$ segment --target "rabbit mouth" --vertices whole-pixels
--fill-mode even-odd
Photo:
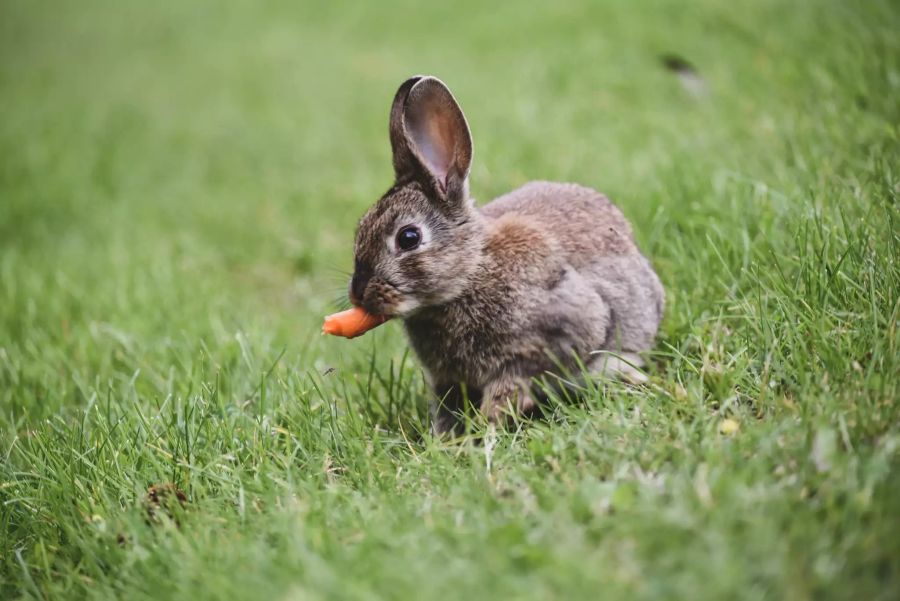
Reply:
[[[366,287],[360,305],[370,313],[387,317],[403,317],[418,308],[419,303],[413,298],[406,295],[396,286],[387,280],[377,279],[371,279]]]

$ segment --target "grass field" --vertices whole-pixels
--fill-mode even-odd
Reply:
[[[378,2],[358,5],[236,2],[5,2],[0,7],[0,593],[3,599],[853,599],[900,598],[900,204],[900,8],[894,1],[545,3],[526,9],[522,4]],[[433,73],[448,82],[467,113],[475,140],[472,193],[483,201],[534,178],[575,181],[603,190],[622,207],[667,288],[667,311],[646,388],[615,382],[586,391],[582,401],[556,407],[549,419],[494,433],[476,425],[473,441],[451,444],[428,435],[425,383],[396,323],[353,341],[321,338],[319,322],[344,296],[355,220],[392,183],[386,116],[396,85],[414,73]],[[702,84],[667,69],[661,57],[673,54],[694,64]]]

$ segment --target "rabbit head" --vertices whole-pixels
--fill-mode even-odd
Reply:
[[[437,78],[420,76],[409,79],[400,86],[392,104],[389,128],[396,182],[362,218],[357,228],[354,251],[355,264],[349,291],[350,301],[375,314],[405,317],[424,307],[445,303],[457,297],[464,289],[478,265],[484,236],[481,217],[468,195],[468,177],[472,155],[472,141],[465,117],[448,88]]]

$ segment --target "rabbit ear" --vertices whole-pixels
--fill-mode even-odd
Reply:
[[[395,171],[398,180],[413,177],[428,185],[441,196],[447,199],[465,196],[465,189],[472,156],[472,140],[466,120],[459,106],[449,90],[441,81],[433,77],[415,77],[405,81],[398,91],[392,107],[390,129]]]
[[[415,76],[403,82],[396,93],[391,107],[389,127],[391,145],[393,156],[393,163],[397,180],[401,180],[403,176],[413,173],[417,166],[417,161],[410,148],[404,126],[404,114],[407,98],[412,87],[421,80],[423,76]]]

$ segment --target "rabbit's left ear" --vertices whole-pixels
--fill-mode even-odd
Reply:
[[[449,89],[435,77],[417,77],[409,79],[399,89],[392,108],[390,128],[396,176],[398,180],[413,177],[428,185],[445,200],[464,200],[466,195],[466,183],[472,159],[472,142],[469,128],[463,113]]]

